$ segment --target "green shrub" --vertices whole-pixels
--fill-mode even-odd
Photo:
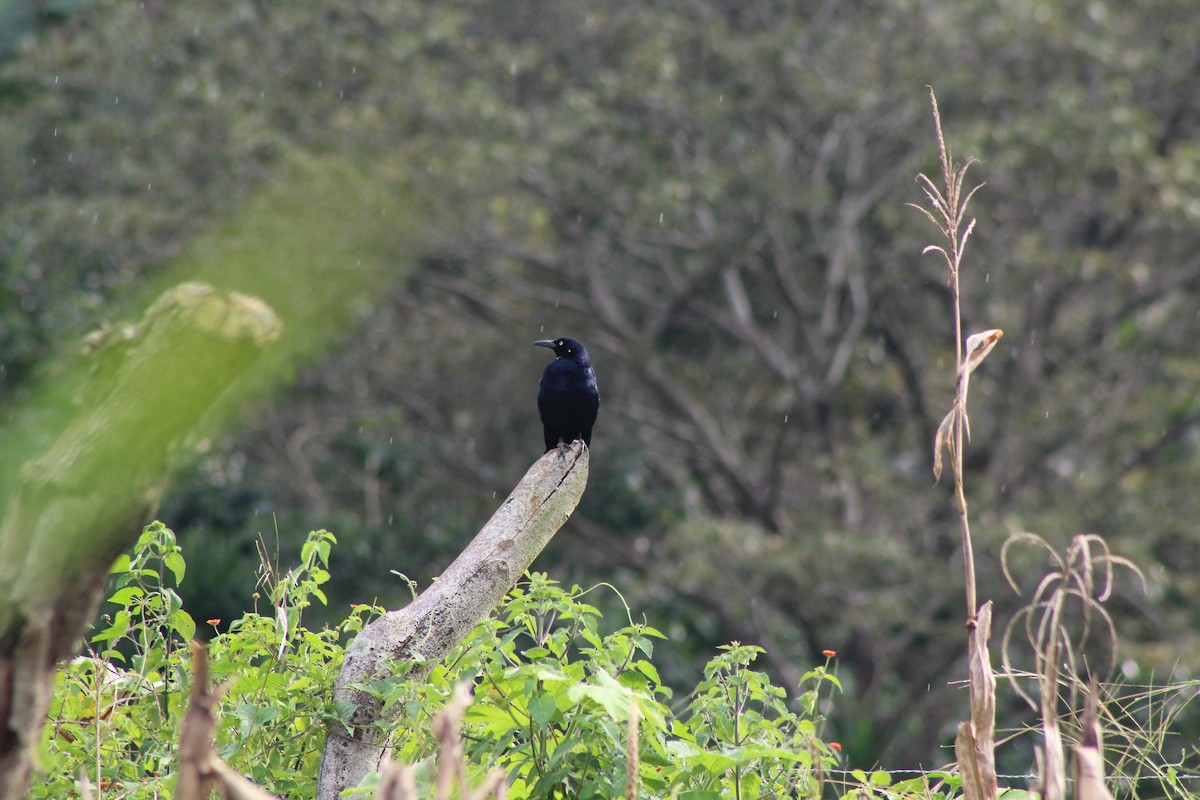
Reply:
[[[671,690],[662,684],[652,660],[655,639],[665,638],[656,628],[627,619],[625,625],[604,635],[599,611],[584,601],[588,592],[577,587],[567,590],[537,572],[510,594],[502,607],[421,682],[397,678],[374,687],[389,705],[404,703],[402,733],[397,740],[397,759],[426,768],[417,774],[430,775],[437,747],[428,724],[461,680],[476,686],[476,701],[467,711],[464,734],[466,758],[481,771],[499,766],[509,777],[511,798],[551,797],[608,798],[626,795],[630,775],[636,773],[642,796],[687,798],[813,796],[819,793],[821,774],[836,762],[835,753],[820,738],[819,692],[838,685],[836,677],[822,666],[804,677],[809,686],[792,711],[784,690],[772,685],[765,674],[748,668],[762,649],[735,643],[727,646],[705,669],[705,679],[682,704],[671,705]],[[637,758],[630,770],[630,716],[637,705]]]
[[[109,601],[114,610],[101,618],[84,655],[67,664],[58,676],[49,721],[42,739],[42,763],[45,773],[30,791],[30,798],[59,798],[77,794],[75,783],[81,770],[93,785],[105,786],[104,797],[149,798],[173,794],[176,729],[187,703],[190,669],[187,642],[196,632],[196,625],[182,608],[169,579],[183,580],[186,567],[172,532],[159,522],[146,528],[131,557],[122,556],[114,566],[114,589]],[[224,688],[216,748],[229,764],[277,794],[312,796],[325,722],[338,714],[329,704],[329,689],[341,663],[342,643],[376,609],[357,605],[340,625],[317,632],[302,627],[302,613],[312,600],[325,601],[320,586],[328,579],[327,564],[334,537],[325,531],[312,532],[302,550],[302,564],[283,575],[266,563],[259,581],[271,610],[246,614],[209,642],[209,657],[212,679]],[[204,622],[212,631],[221,621]]]
[[[735,643],[722,648],[686,701],[674,704],[653,663],[654,641],[665,637],[658,630],[629,616],[608,633],[599,611],[585,601],[590,590],[564,587],[536,572],[511,592],[499,609],[423,679],[409,678],[410,663],[368,685],[400,718],[392,733],[396,760],[417,765],[419,780],[428,780],[438,747],[429,723],[461,681],[472,683],[476,695],[464,721],[464,755],[476,777],[496,767],[508,774],[511,798],[625,796],[632,777],[642,797],[718,798],[813,797],[820,795],[823,775],[837,763],[836,753],[821,738],[821,695],[840,686],[826,665],[805,675],[805,690],[795,702],[751,666],[762,649]],[[42,744],[43,776],[29,794],[33,799],[75,795],[81,772],[109,798],[152,798],[173,793],[176,729],[187,702],[190,667],[186,644],[197,630],[171,585],[183,579],[186,566],[172,532],[158,522],[146,529],[133,554],[115,564],[111,607],[94,632],[86,653],[61,670]],[[344,643],[380,609],[359,605],[338,626],[314,632],[303,626],[303,612],[314,599],[321,603],[334,536],[322,530],[309,535],[298,566],[286,572],[264,561],[257,598],[270,607],[248,613],[217,635],[218,620],[208,620],[211,678],[223,688],[216,751],[233,767],[274,793],[292,797],[312,796],[325,726],[343,724],[351,709],[334,707],[329,694],[342,658]]]

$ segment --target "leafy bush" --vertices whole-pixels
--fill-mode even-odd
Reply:
[[[600,612],[586,601],[589,590],[563,587],[535,572],[444,661],[419,680],[407,675],[412,665],[403,663],[368,686],[390,705],[401,704],[401,721],[392,733],[396,759],[417,765],[419,779],[428,780],[438,748],[429,723],[463,680],[475,686],[475,700],[464,719],[464,756],[478,776],[498,767],[509,776],[509,797],[624,797],[633,779],[641,796],[687,798],[819,796],[824,775],[838,763],[835,749],[821,739],[822,704],[839,683],[826,664],[806,674],[804,691],[795,702],[752,665],[762,649],[736,643],[723,646],[686,702],[671,704],[672,691],[662,683],[652,659],[659,630],[630,617],[606,634]],[[113,568],[112,612],[103,616],[86,651],[61,671],[42,745],[43,775],[29,797],[54,798],[76,794],[79,775],[104,787],[106,797],[147,798],[172,794],[176,727],[186,706],[190,671],[186,645],[198,626],[182,608],[173,586],[184,578],[186,565],[172,532],[160,523],[147,527],[132,556],[121,558]],[[343,724],[351,709],[333,706],[329,694],[347,641],[379,608],[357,604],[339,625],[316,632],[303,627],[303,613],[313,600],[321,602],[334,535],[317,530],[302,547],[301,564],[286,572],[264,559],[256,601],[268,601],[269,609],[250,611],[213,636],[208,650],[212,677],[224,689],[215,749],[231,766],[275,793],[294,797],[312,796],[325,726]]]
[[[186,566],[172,532],[159,522],[147,527],[131,557],[122,557],[114,566],[114,589],[109,601],[117,610],[102,617],[86,651],[60,672],[42,745],[43,777],[30,791],[30,798],[58,798],[76,794],[75,781],[81,770],[92,783],[106,787],[105,797],[149,798],[172,794],[176,728],[187,703],[190,668],[186,642],[197,630],[167,579],[183,580]],[[329,690],[341,662],[342,642],[376,609],[357,605],[339,626],[312,632],[301,625],[303,612],[313,599],[324,602],[321,586],[329,577],[326,569],[334,536],[322,530],[308,535],[300,565],[284,574],[265,562],[259,582],[271,607],[268,613],[249,612],[210,641],[209,658],[213,679],[225,689],[216,744],[218,753],[240,772],[278,793],[297,796],[312,795],[325,721],[338,715],[328,704]],[[215,629],[222,621],[209,619],[206,624]]]
[[[467,712],[464,731],[466,756],[473,765],[502,768],[510,778],[510,797],[624,797],[632,776],[647,796],[667,796],[675,792],[688,798],[816,796],[823,772],[836,762],[835,752],[820,739],[820,692],[838,686],[837,678],[823,666],[804,676],[809,687],[792,710],[783,689],[772,685],[765,674],[749,668],[762,649],[733,643],[707,665],[704,678],[683,705],[671,706],[671,690],[663,685],[652,661],[654,640],[664,638],[656,628],[634,621],[603,635],[600,611],[585,602],[586,591],[576,586],[567,591],[544,575],[534,573],[510,594],[501,608],[421,682],[398,678],[375,687],[388,704],[406,703],[404,732],[397,742],[397,759],[424,766],[427,777],[438,746],[430,731],[431,714],[448,702],[456,684],[467,679],[476,685],[476,701]],[[632,765],[630,742],[638,743]],[[634,734],[630,719],[639,720]]]

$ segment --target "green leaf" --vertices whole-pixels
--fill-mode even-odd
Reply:
[[[718,777],[738,765],[740,759],[720,753],[705,751],[689,760],[693,764],[700,767],[712,777]],[[741,756],[740,752],[735,755]]]
[[[176,586],[183,581],[186,569],[185,560],[180,552],[176,551],[165,554],[163,558],[163,563],[172,573],[175,579]]]
[[[94,634],[91,639],[92,642],[110,642],[123,636],[129,630],[130,624],[130,613],[123,608],[114,617],[113,623],[105,629]]]
[[[650,662],[646,660],[638,660],[634,665],[637,670],[647,677],[656,685],[661,685],[661,680],[657,668]]]
[[[161,595],[167,599],[167,611],[170,615],[181,609],[183,605],[183,601],[173,589],[163,589]]]
[[[127,586],[114,593],[109,599],[110,602],[116,605],[128,607],[133,599],[139,599],[145,596],[145,591],[139,586]]]
[[[178,609],[172,613],[170,618],[172,627],[184,640],[190,640],[194,638],[196,629],[196,624],[190,615],[182,609]]]
[[[279,707],[251,704],[240,704],[233,709],[233,714],[241,723],[240,728],[241,738],[246,738],[266,724],[281,717],[282,711]]]
[[[623,722],[628,719],[633,696],[632,692],[622,686],[605,671],[599,670],[596,677],[601,685],[579,683],[569,688],[568,697],[575,703],[586,697],[599,704],[611,718],[619,722]]]
[[[675,739],[667,742],[665,750],[672,756],[681,759],[690,759],[704,752],[692,742]]]
[[[546,729],[557,710],[557,705],[553,696],[546,692],[540,692],[529,698],[529,714],[536,727],[540,730]]]
[[[472,724],[477,724],[481,726],[481,730],[490,737],[496,738],[509,731],[517,724],[509,713],[491,704],[477,703],[470,707],[468,717]]]

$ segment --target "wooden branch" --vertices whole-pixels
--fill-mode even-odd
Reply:
[[[176,793],[177,800],[206,800],[210,794],[210,779],[205,766],[211,754],[216,725],[213,709],[219,699],[211,690],[206,652],[203,646],[193,641],[189,646],[192,659],[192,683],[188,705],[180,730],[179,743],[177,751],[178,766]]]
[[[357,687],[374,676],[391,674],[390,665],[398,661],[410,665],[410,675],[421,676],[469,633],[508,592],[577,506],[587,482],[589,453],[578,440],[562,455],[552,450],[537,461],[481,531],[445,572],[407,607],[384,614],[361,631],[347,650],[333,693],[334,703],[352,703],[356,708],[350,720],[350,732],[331,728],[326,737],[318,780],[316,800],[336,800],[342,790],[357,785],[368,773],[379,770],[385,754],[387,738],[379,723],[386,723],[381,700]]]
[[[278,316],[260,300],[242,295],[220,293],[205,284],[189,283],[169,289],[154,302],[138,325],[122,328],[110,335],[92,337],[94,368],[81,393],[78,413],[46,453],[22,466],[20,486],[7,504],[0,528],[0,799],[23,797],[49,702],[56,663],[74,652],[100,601],[112,560],[133,544],[156,503],[179,444],[223,392],[282,331]]]
[[[210,686],[206,647],[193,641],[189,646],[193,662],[193,680],[188,707],[181,726],[177,755],[179,764],[175,800],[208,800],[213,788],[219,788],[221,796],[229,800],[279,800],[276,796],[268,793],[224,763],[214,752],[213,743],[218,719],[213,712],[223,692],[213,690]]]

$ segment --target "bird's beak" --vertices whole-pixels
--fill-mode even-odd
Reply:
[[[532,343],[535,346],[540,346],[549,348],[553,350],[556,346],[554,340],[539,340]]]

